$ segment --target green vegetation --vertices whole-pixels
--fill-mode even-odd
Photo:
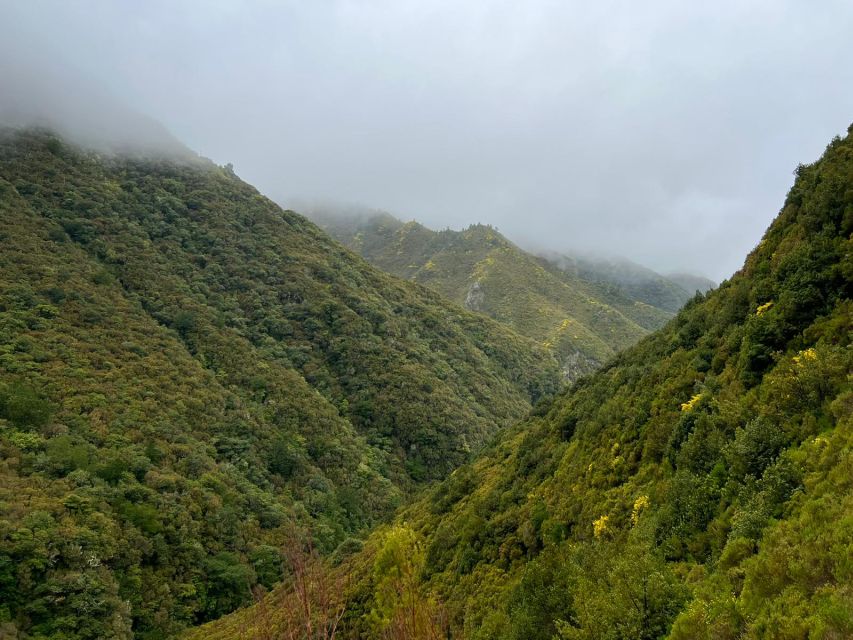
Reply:
[[[452,637],[526,639],[829,639],[853,637],[853,410],[851,326],[853,318],[853,126],[845,139],[833,139],[821,161],[800,168],[782,210],[740,272],[709,294],[698,294],[668,325],[547,403],[502,436],[472,464],[463,466],[403,510],[392,526],[382,528],[340,570],[352,578],[341,637],[416,637],[394,634],[395,605],[387,597],[384,576],[418,574],[400,593],[412,593],[410,608],[442,613],[430,619],[447,621]],[[254,608],[200,629],[195,638],[227,638],[236,620],[252,618]],[[394,551],[402,540],[412,551],[403,555]]]
[[[342,248],[301,216],[281,210],[227,170],[203,161],[160,161],[104,156],[81,151],[42,131],[0,131],[0,635],[59,640],[94,638],[161,638],[222,615],[251,600],[251,588],[281,580],[281,548],[297,529],[310,530],[321,553],[359,548],[352,538],[390,515],[404,494],[424,481],[442,478],[503,427],[525,415],[534,401],[557,391],[558,366],[548,352],[487,318],[461,310],[427,289],[389,277]]]
[[[783,209],[741,271],[714,291],[696,295],[669,323],[555,397],[558,366],[547,350],[483,315],[468,313],[431,290],[387,276],[336,244],[300,215],[282,211],[228,171],[204,162],[104,157],[78,150],[43,132],[4,131],[0,137],[0,614],[0,635],[57,640],[172,637],[195,623],[187,638],[294,637],[528,639],[844,638],[853,636],[853,408],[851,331],[853,275],[853,135],[832,141],[820,162],[800,167]],[[567,269],[530,258],[538,270],[520,271],[514,248],[488,227],[477,226],[457,236],[464,249],[431,250],[419,272],[459,269],[458,291],[476,295],[466,274],[475,273],[485,294],[468,302],[509,325],[522,321],[487,291],[517,291],[524,279],[541,300],[563,300]],[[607,299],[606,279],[585,284],[605,312],[578,317],[625,339],[642,318],[620,310],[618,289]],[[401,510],[392,524],[381,524],[412,489],[441,477]],[[575,349],[615,344],[591,330]],[[441,236],[407,224],[394,234]],[[238,609],[271,588],[256,606]]]
[[[661,327],[690,296],[679,287],[650,271],[637,266],[630,271],[619,271],[619,279],[602,263],[584,262],[581,269],[576,262],[538,258],[518,248],[490,226],[474,225],[463,231],[433,231],[415,222],[404,223],[385,213],[359,218],[318,213],[313,216],[329,233],[373,263],[389,273],[421,283],[469,309],[481,312],[533,339],[552,351],[560,362],[566,376],[572,380],[595,369],[623,349],[635,343],[650,331]]]

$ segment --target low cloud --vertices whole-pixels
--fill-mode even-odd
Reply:
[[[219,163],[233,162],[240,175],[283,203],[326,199],[383,209],[437,228],[490,222],[524,246],[558,251],[581,250],[625,256],[657,269],[699,272],[720,280],[735,271],[780,207],[797,163],[816,160],[827,141],[853,121],[853,4],[833,0],[816,7],[793,0],[723,0],[706,7],[684,2],[476,2],[427,1],[229,2],[220,1],[123,3],[34,1],[0,4],[0,111],[55,121],[90,136],[128,134],[137,143],[178,144],[172,136]]]

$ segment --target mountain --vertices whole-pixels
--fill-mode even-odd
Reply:
[[[388,214],[338,215],[320,211],[310,215],[330,234],[380,268],[394,275],[423,284],[469,309],[483,313],[549,348],[559,360],[567,378],[573,380],[595,369],[621,350],[635,343],[651,330],[661,327],[690,296],[672,283],[667,283],[675,292],[668,306],[657,306],[630,295],[625,288],[591,270],[570,269],[523,251],[490,226],[474,225],[462,231],[433,231],[416,222],[404,223]],[[665,279],[655,275],[654,281]]]
[[[281,547],[293,530],[310,530],[315,545],[326,554],[390,515],[403,496],[421,483],[445,476],[498,431],[526,415],[537,398],[554,394],[561,377],[549,352],[490,319],[464,311],[428,289],[388,276],[340,246],[309,221],[272,203],[229,171],[200,159],[155,160],[82,150],[42,130],[0,130],[0,590],[0,636],[27,638],[160,638],[230,611],[251,599],[250,589],[281,579]]]
[[[546,258],[568,273],[582,279],[593,282],[607,283],[617,287],[629,297],[652,306],[674,313],[678,311],[697,291],[704,293],[717,285],[713,282],[698,276],[691,276],[687,274],[663,276],[647,268],[625,259],[611,260],[589,257],[568,256],[557,254],[548,254]]]
[[[851,331],[853,322],[853,125],[845,139],[835,138],[817,163],[802,166],[780,212],[741,270],[713,291],[696,297],[665,327],[624,352],[507,431],[473,463],[460,468],[405,509],[333,573],[349,576],[339,637],[380,638],[427,637],[574,639],[853,638],[853,408]],[[303,624],[305,617],[280,615],[298,596],[288,582],[256,607],[201,629],[189,637],[223,638],[240,625],[287,630]]]

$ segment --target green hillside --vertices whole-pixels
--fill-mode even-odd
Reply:
[[[797,178],[780,213],[740,271],[709,294],[696,296],[669,324],[531,414],[472,464],[465,465],[401,512],[393,526],[381,528],[340,571],[351,576],[342,637],[425,637],[543,639],[832,639],[853,637],[853,351],[851,347],[853,271],[853,126],[845,139],[833,139],[821,161],[797,169]],[[226,638],[240,625],[261,638],[258,607],[201,629],[195,638]],[[294,594],[284,587],[268,600],[283,612]],[[286,619],[272,615],[272,627],[286,628]]]
[[[64,639],[167,637],[185,626],[221,616],[251,599],[250,587],[273,584],[281,578],[281,546],[294,529],[309,529],[319,550],[327,552],[388,516],[404,494],[421,482],[445,476],[502,427],[519,420],[539,397],[555,393],[559,378],[556,362],[547,351],[487,318],[463,311],[429,290],[386,275],[343,248],[301,216],[280,209],[230,172],[205,161],[159,161],[99,155],[74,148],[46,132],[7,130],[0,132],[0,567],[0,637]]]
[[[490,226],[474,225],[460,232],[449,230],[435,232],[415,222],[404,223],[385,213],[359,217],[317,213],[312,216],[325,230],[375,265],[392,274],[421,283],[469,309],[483,313],[550,349],[560,362],[567,377],[572,380],[595,369],[621,350],[635,343],[650,331],[661,327],[681,305],[677,303],[656,307],[626,294],[626,290],[599,274],[564,268],[551,261],[534,256],[520,249]],[[673,291],[680,292],[682,304],[690,297],[676,285],[666,282]],[[656,279],[667,282],[655,274]]]

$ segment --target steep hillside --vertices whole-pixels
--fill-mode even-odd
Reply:
[[[463,231],[433,231],[415,222],[404,223],[387,214],[378,214],[361,218],[316,214],[315,218],[329,233],[385,271],[426,285],[469,309],[483,313],[534,339],[553,351],[570,380],[596,368],[620,350],[635,343],[649,331],[660,327],[671,317],[673,309],[658,308],[626,295],[624,290],[601,278],[559,268],[550,262],[521,250],[488,225],[474,225]]]
[[[625,259],[615,260],[550,254],[545,257],[568,274],[585,280],[614,286],[631,298],[658,308],[675,313],[698,291],[704,293],[716,285],[708,279],[685,274],[665,277],[649,269]]]
[[[852,367],[853,281],[853,135],[832,141],[821,161],[800,168],[782,210],[740,272],[706,296],[698,295],[671,323],[543,407],[506,434],[474,463],[463,467],[402,512],[393,527],[382,528],[342,570],[352,576],[345,623],[349,637],[441,637],[539,639],[853,638],[853,412]],[[202,629],[201,638],[227,637],[236,620],[256,621],[257,608]],[[284,603],[293,598],[285,587],[274,595]]]
[[[4,130],[0,134],[0,582],[0,633],[45,638],[165,637],[184,626],[223,615],[248,600],[253,584],[271,585],[281,577],[280,546],[294,528],[308,528],[323,552],[388,516],[406,490],[424,480],[442,477],[502,427],[528,413],[531,401],[557,390],[557,365],[547,352],[483,316],[467,313],[424,288],[389,277],[342,248],[304,218],[278,208],[228,171],[203,161],[168,162],[103,156],[81,151],[44,132]]]

